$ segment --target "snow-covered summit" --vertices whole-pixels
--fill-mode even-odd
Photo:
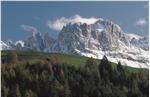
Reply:
[[[138,68],[142,67],[144,68],[148,68],[148,43],[148,39],[144,37],[142,37],[138,35],[129,34],[124,32],[119,25],[116,24],[111,21],[102,19],[97,21],[93,24],[79,23],[70,23],[63,27],[63,28],[59,34],[58,38],[56,41],[47,51],[52,52],[59,52],[69,54],[77,54],[90,57],[92,56],[92,57],[101,59],[103,55],[105,55],[112,61],[118,63],[116,62],[120,61],[123,63],[122,64],[134,67],[138,67]]]

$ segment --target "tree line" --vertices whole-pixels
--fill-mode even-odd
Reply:
[[[25,64],[19,65],[17,61],[18,57],[16,53],[15,52],[11,52],[7,55],[5,63],[2,63],[1,68],[1,93],[2,97],[148,97],[149,95],[149,79],[148,74],[142,71],[136,72],[129,72],[127,67],[122,66],[120,62],[118,63],[116,67],[113,67],[111,61],[110,63],[105,55],[98,65],[95,61],[95,59],[91,58],[88,59],[83,67],[76,67],[72,65],[65,63],[60,63],[57,59],[56,57],[52,58],[48,58],[44,60],[39,60],[39,62],[34,63],[26,62]]]

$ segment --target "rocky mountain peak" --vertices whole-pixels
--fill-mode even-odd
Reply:
[[[97,58],[101,60],[102,56],[106,55],[109,60],[116,63],[119,61],[123,64],[126,65],[134,67],[139,67],[148,68],[148,56],[147,54],[149,49],[148,44],[148,38],[143,37],[136,35],[132,35],[123,31],[120,26],[109,20],[105,20],[100,18],[99,20],[92,24],[83,23],[81,22],[74,23],[69,23],[65,25],[59,33],[58,38],[55,40],[48,35],[48,33],[41,34],[40,32],[35,33],[24,41],[24,47],[20,47],[23,46],[21,42],[16,43],[19,45],[16,45],[12,42],[8,42],[7,45],[12,49],[16,49],[20,48],[24,50],[30,49],[32,50],[48,52],[55,52],[69,54],[76,54],[84,56]]]

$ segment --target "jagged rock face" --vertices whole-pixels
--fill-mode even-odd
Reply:
[[[132,38],[132,40],[130,42],[131,44],[144,50],[147,51],[149,50],[149,45],[148,47],[149,41],[147,37],[143,37],[138,39]]]
[[[24,41],[18,40],[20,41],[16,41],[15,44],[15,48],[18,50],[22,50],[24,46]]]
[[[123,44],[128,46],[129,44],[128,38],[127,37],[120,27],[116,24],[115,24],[111,21],[105,20],[107,21],[103,20],[100,20],[98,21],[94,24],[92,26],[94,31],[96,29],[100,29],[102,30],[98,32],[103,32],[99,34],[102,34],[98,37],[100,37],[100,39],[102,38],[106,39],[104,41],[106,42],[102,42],[101,45],[104,51],[107,50],[117,50],[119,49],[119,45],[121,41]],[[106,46],[104,45],[104,48],[103,45],[104,44],[107,44]],[[106,47],[107,45],[108,47],[107,49]],[[99,41],[101,42],[101,40]],[[111,49],[108,49],[109,48]]]
[[[48,33],[45,33],[43,36],[44,46],[45,48],[43,49],[50,47],[51,44],[55,42],[55,40],[51,37],[50,37]]]
[[[37,33],[34,35],[28,38],[25,42],[25,47],[30,48],[34,50],[41,51],[43,51],[45,47],[43,38],[41,34],[42,33],[37,32],[39,33]]]
[[[81,39],[83,38],[79,38],[84,36],[80,36],[83,34],[79,32],[81,32],[81,29],[79,29],[79,25],[77,24],[68,24],[73,26],[69,27],[70,26],[63,27],[63,28],[58,37],[58,39],[51,48],[50,52],[51,51],[59,52],[74,53],[76,48],[81,48],[80,50],[84,48],[85,48],[84,40]]]
[[[5,50],[7,50],[12,49],[10,50],[15,50],[16,48],[15,44],[10,40],[9,39],[6,43],[9,47],[10,48]]]
[[[53,44],[54,39],[49,36],[48,33],[46,33],[43,35],[39,32],[37,33],[34,35],[33,35],[26,40],[25,41],[25,48],[38,51],[44,51],[45,48],[49,47],[52,42]]]
[[[91,49],[96,50],[109,51],[121,49],[120,46],[120,41],[123,45],[127,46],[131,44],[130,43],[127,38],[125,33],[123,32],[119,26],[109,21],[99,20],[94,24],[90,25],[78,23],[72,24],[71,23],[67,25],[64,27],[63,28],[58,37],[58,39],[52,48],[52,51],[67,53],[72,53],[72,51],[74,52],[77,50],[84,52],[88,52],[89,51],[85,49]]]

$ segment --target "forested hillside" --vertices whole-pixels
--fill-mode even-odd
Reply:
[[[1,76],[1,91],[2,97],[149,97],[149,75],[147,69],[131,69],[130,67],[122,66],[120,62],[116,64],[109,62],[105,55],[102,60],[97,60],[92,58],[78,57],[79,56],[71,57],[71,56],[67,58],[68,55],[61,55],[64,57],[58,58],[54,55],[43,54],[39,57],[33,53],[28,53],[24,52],[23,54],[18,52],[12,51],[7,52],[2,52]],[[29,57],[25,56],[27,53]],[[80,62],[74,62],[78,60]],[[75,66],[75,64],[78,65],[79,66]]]

